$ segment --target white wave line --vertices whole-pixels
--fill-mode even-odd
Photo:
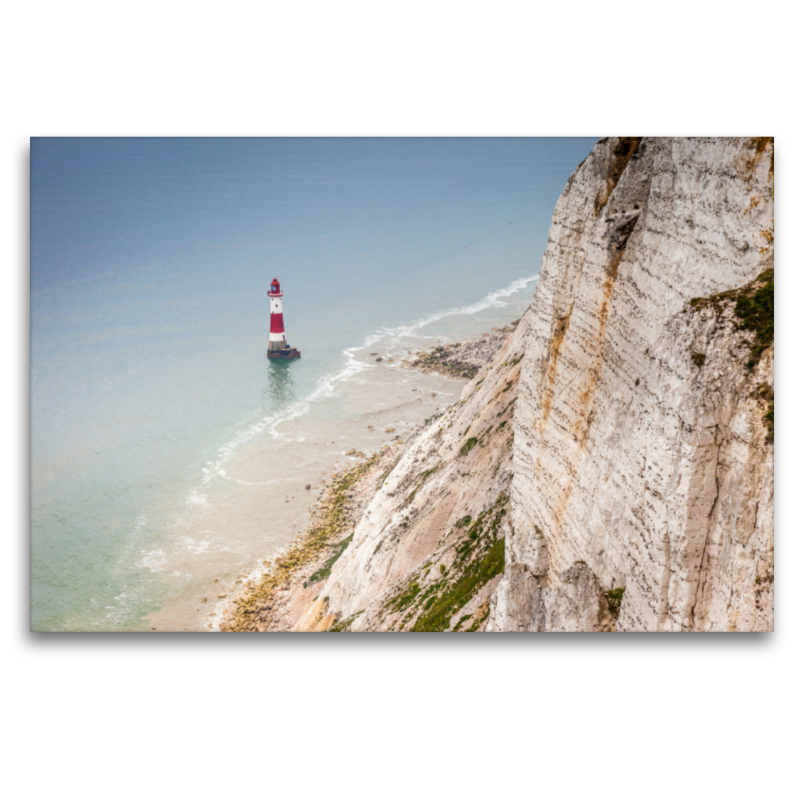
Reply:
[[[343,352],[348,360],[347,365],[337,373],[320,378],[316,388],[304,398],[296,402],[285,411],[268,416],[239,433],[231,440],[218,449],[216,460],[208,462],[203,471],[203,483],[207,484],[220,469],[238,450],[241,446],[263,432],[268,432],[274,438],[284,438],[276,429],[280,424],[294,420],[308,412],[312,403],[336,395],[334,384],[371,367],[355,359],[353,353],[362,348],[349,348]]]
[[[426,326],[449,316],[462,315],[470,315],[491,307],[497,307],[505,305],[501,299],[507,297],[526,287],[530,283],[538,280],[538,274],[529,277],[518,279],[502,289],[489,293],[482,300],[470,305],[443,310],[411,323],[393,328],[384,328],[367,338],[363,347],[369,347],[386,338],[399,338],[405,336],[413,336],[415,332]]]
[[[347,361],[346,366],[339,372],[320,378],[316,388],[304,398],[296,402],[285,411],[268,416],[237,434],[217,451],[217,459],[208,462],[203,471],[203,483],[207,484],[221,468],[237,451],[244,444],[265,431],[276,439],[284,437],[276,430],[280,424],[294,420],[308,413],[313,402],[335,396],[335,384],[373,367],[355,358],[355,353],[373,345],[382,339],[413,335],[418,330],[438,320],[455,315],[471,315],[487,308],[505,305],[501,299],[512,295],[538,279],[538,274],[515,280],[506,287],[488,294],[482,300],[470,305],[443,310],[404,326],[380,330],[368,338],[362,346],[349,348],[344,351]]]

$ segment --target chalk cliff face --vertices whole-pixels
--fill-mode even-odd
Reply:
[[[745,328],[736,303],[772,283],[773,225],[773,143],[766,139],[629,139],[603,139],[571,178],[555,209],[539,282],[530,308],[497,355],[465,388],[461,402],[426,427],[380,477],[378,489],[320,595],[298,623],[296,629],[319,629],[319,619],[330,619],[351,630],[630,631],[771,630],[773,625],[773,446],[768,424],[773,382],[773,346],[753,326]]]
[[[583,561],[605,591],[625,587],[616,630],[769,630],[772,626],[773,524],[773,447],[767,436],[763,385],[773,387],[772,348],[768,348],[749,372],[752,335],[737,329],[733,301],[703,308],[688,302],[746,285],[772,266],[773,182],[771,141],[727,139],[647,139],[602,141],[572,177],[554,212],[549,244],[521,346],[525,352],[516,411],[511,535],[507,549],[510,572],[498,591],[492,624],[498,630],[543,629],[565,625],[533,612],[529,598],[572,591],[564,576],[575,563]],[[548,552],[549,569],[539,575],[537,543]]]

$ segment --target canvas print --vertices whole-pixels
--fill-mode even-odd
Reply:
[[[148,139],[35,138],[31,140],[31,627],[32,631],[477,633],[771,631],[773,627],[774,343],[774,141],[770,137],[709,138],[608,137],[600,138],[346,138]]]

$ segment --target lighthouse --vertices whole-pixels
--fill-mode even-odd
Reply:
[[[301,354],[296,348],[292,348],[287,344],[283,322],[282,301],[283,294],[278,281],[275,277],[271,284],[268,294],[270,301],[270,333],[267,357],[271,359],[290,359],[299,358]]]

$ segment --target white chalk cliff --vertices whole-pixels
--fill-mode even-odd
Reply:
[[[626,631],[765,631],[773,628],[773,445],[767,421],[773,387],[773,345],[753,349],[757,334],[735,314],[736,301],[772,279],[773,231],[773,144],[771,139],[643,139],[602,139],[570,179],[554,210],[548,246],[531,306],[503,347],[465,388],[461,400],[405,446],[399,461],[385,469],[352,540],[296,629],[314,629],[323,617],[351,630]]]

